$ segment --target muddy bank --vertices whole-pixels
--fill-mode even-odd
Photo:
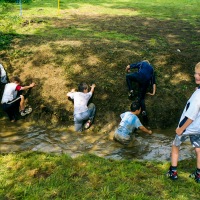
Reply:
[[[150,136],[140,132],[136,132],[136,138],[132,147],[126,148],[112,139],[114,131],[108,132],[94,133],[90,132],[76,133],[72,131],[73,127],[68,127],[68,130],[64,127],[56,128],[47,128],[41,127],[25,122],[18,122],[15,124],[8,124],[2,123],[3,119],[0,122],[1,127],[0,136],[0,152],[2,153],[19,152],[28,150],[29,151],[36,151],[50,153],[60,154],[64,153],[67,154],[73,158],[87,153],[91,153],[101,157],[119,160],[126,159],[130,160],[134,159],[145,160],[168,161],[170,160],[171,143],[174,137],[174,129],[169,129],[164,131],[160,130],[153,130],[154,134]],[[180,160],[191,158],[195,156],[194,152],[189,142],[186,142],[181,148]]]

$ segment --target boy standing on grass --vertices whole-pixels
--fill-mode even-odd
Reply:
[[[72,89],[70,93],[69,91],[67,94],[67,96],[74,100],[74,119],[75,131],[81,132],[82,130],[83,132],[83,124],[84,124],[84,128],[87,129],[90,127],[93,121],[95,114],[96,109],[94,104],[92,103],[90,103],[87,107],[88,102],[92,96],[94,89],[96,85],[94,84],[90,85],[91,89],[92,90],[88,91],[89,88],[87,84],[85,83],[80,83],[78,87],[78,92],[75,91],[75,89]],[[85,124],[83,123],[87,120],[87,121]]]
[[[179,124],[176,130],[176,136],[173,142],[172,146],[171,161],[171,165],[167,174],[168,177],[173,180],[177,180],[178,178],[177,169],[179,154],[179,148],[182,142],[183,142],[189,137],[192,144],[195,150],[197,159],[197,168],[195,172],[190,175],[190,177],[194,178],[196,182],[200,183],[200,66],[200,62],[196,64],[195,69],[195,73],[194,75],[196,84],[198,84],[199,86],[189,99],[182,114]]]
[[[134,101],[131,105],[131,111],[128,111],[120,115],[121,119],[119,126],[115,132],[114,136],[114,140],[115,140],[122,144],[126,146],[130,144],[130,143],[133,139],[132,133],[135,129],[139,129],[146,133],[151,134],[152,134],[152,131],[145,128],[141,123],[137,115],[139,115],[141,111],[141,105],[139,101]]]
[[[15,76],[11,78],[11,82],[6,84],[4,90],[1,102],[2,106],[2,109],[7,113],[10,120],[12,122],[16,121],[16,118],[19,111],[20,111],[21,116],[24,116],[32,112],[32,108],[26,108],[25,110],[25,99],[23,95],[21,95],[21,91],[26,90],[35,86],[35,83],[32,83],[28,86],[21,86],[21,80],[16,76]]]

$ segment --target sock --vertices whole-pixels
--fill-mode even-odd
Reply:
[[[170,166],[170,170],[173,171],[177,171],[177,166]]]

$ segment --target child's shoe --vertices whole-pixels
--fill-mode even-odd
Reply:
[[[30,107],[26,108],[24,110],[20,111],[21,116],[24,116],[30,114],[32,112],[32,108]]]
[[[91,126],[92,122],[93,121],[89,120],[84,124],[84,128],[87,129]]]
[[[131,90],[128,95],[128,98],[132,100],[134,98],[134,94],[133,90]]]
[[[172,180],[177,180],[178,178],[178,176],[177,171],[172,171],[170,168],[166,175]]]
[[[200,183],[200,173],[199,175],[196,171],[193,173],[188,177],[193,178],[194,178],[197,183]]]

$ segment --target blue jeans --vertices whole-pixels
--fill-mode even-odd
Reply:
[[[138,83],[138,97],[141,103],[141,111],[146,111],[145,100],[145,96],[147,91],[147,87],[148,88],[150,84],[150,80],[146,80],[141,76],[139,75],[141,74],[135,73],[130,73],[126,75],[126,80],[129,91],[133,90],[132,82],[134,82]]]
[[[93,121],[95,115],[96,109],[95,105],[92,103],[90,103],[88,107],[88,110],[84,112],[80,113],[74,115],[74,119],[75,131],[81,132],[83,129],[83,122],[87,120],[89,120]]]

